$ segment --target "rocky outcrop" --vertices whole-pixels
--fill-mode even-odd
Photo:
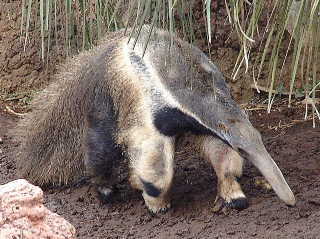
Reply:
[[[21,179],[10,182],[4,185],[0,186],[0,238],[3,239],[12,238],[35,239],[40,239],[44,238],[49,239],[68,239],[75,238],[75,228],[68,222],[60,216],[55,213],[53,213],[43,205],[43,193],[40,188],[29,183],[25,179]]]

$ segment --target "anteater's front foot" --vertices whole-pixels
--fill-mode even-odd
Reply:
[[[214,203],[213,211],[218,212],[220,211],[226,214],[232,209],[241,210],[248,208],[249,205],[248,200],[242,191],[240,185],[234,177],[228,177],[219,182],[218,194]]]
[[[117,190],[116,185],[117,181],[113,179],[107,178],[106,178],[103,176],[95,176],[90,179],[91,188],[92,186],[95,190],[97,195],[97,198],[102,202],[100,203],[108,204],[113,202],[114,196]]]
[[[114,194],[114,189],[111,187],[99,186],[96,188],[96,192],[97,190],[99,200],[103,203],[106,204],[112,203]]]
[[[217,196],[215,201],[214,204],[213,211],[216,212],[223,212],[224,214],[228,214],[230,210],[235,209],[240,211],[241,210],[248,208],[249,205],[248,200],[246,197],[242,197],[229,200],[231,201],[226,201],[226,200],[219,196]]]
[[[151,214],[165,213],[170,209],[171,205],[165,197],[153,197],[148,195],[147,193],[143,192],[143,194],[142,194],[146,205]]]

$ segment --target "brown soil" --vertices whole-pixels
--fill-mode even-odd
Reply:
[[[313,129],[310,121],[292,121],[303,117],[303,108],[292,109],[278,108],[268,115],[263,111],[252,111],[251,118],[254,124],[262,133],[266,146],[283,172],[297,199],[297,205],[291,208],[287,207],[276,197],[274,193],[256,185],[256,180],[261,174],[247,162],[241,182],[243,189],[250,201],[250,207],[242,211],[232,211],[227,215],[213,213],[212,207],[216,192],[216,179],[213,171],[207,163],[195,156],[187,158],[177,157],[176,162],[174,183],[172,191],[173,207],[167,214],[154,216],[150,215],[144,205],[140,193],[131,189],[128,184],[126,171],[122,172],[123,179],[119,186],[119,191],[113,203],[109,205],[101,204],[93,190],[87,185],[71,188],[50,189],[45,191],[45,203],[48,208],[66,218],[76,227],[78,238],[228,238],[318,238],[320,231],[320,186],[319,173],[320,145],[319,128]],[[17,145],[10,135],[6,134],[7,130],[15,125],[17,119],[5,112],[4,108],[0,105],[0,137],[4,140],[0,147],[0,185],[17,178],[14,160],[11,153]]]
[[[14,99],[23,103],[25,103],[34,92],[45,87],[47,85],[56,69],[56,65],[64,59],[64,52],[61,46],[52,45],[50,51],[50,57],[43,62],[41,59],[41,39],[39,29],[39,22],[31,22],[28,39],[25,46],[25,32],[20,36],[21,16],[21,5],[22,1],[18,0],[7,0],[5,1],[0,1],[0,85],[0,100],[7,99]]]

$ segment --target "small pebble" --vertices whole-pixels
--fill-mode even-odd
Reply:
[[[3,140],[1,136],[0,139],[0,144],[3,144]]]

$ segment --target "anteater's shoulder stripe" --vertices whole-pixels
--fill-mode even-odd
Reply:
[[[159,131],[161,128],[163,133],[168,136],[171,136],[179,131],[185,131],[194,128],[196,133],[210,132],[213,133],[213,130],[209,128],[206,124],[201,121],[202,120],[189,110],[182,106],[175,97],[163,83],[157,70],[150,59],[155,56],[149,54],[148,49],[142,58],[143,51],[143,47],[140,43],[133,47],[133,41],[131,41],[122,46],[124,57],[125,55],[126,63],[130,67],[131,71],[127,73],[132,75],[131,79],[138,85],[142,88],[147,97],[144,97],[144,105],[149,108],[152,114],[150,119]],[[173,117],[179,117],[180,121],[173,125],[174,122],[168,124]],[[164,119],[167,122],[165,126],[159,127]],[[155,117],[159,117],[156,120]]]

